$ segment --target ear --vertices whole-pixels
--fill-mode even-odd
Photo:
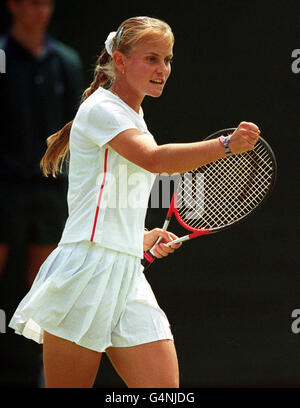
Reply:
[[[124,54],[119,51],[115,51],[113,55],[114,62],[116,67],[118,71],[124,74],[125,70],[125,60],[126,58]]]

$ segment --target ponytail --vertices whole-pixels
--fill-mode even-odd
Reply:
[[[71,128],[74,121],[70,121],[59,131],[47,138],[47,149],[40,163],[43,174],[47,177],[51,174],[54,178],[58,173],[62,173],[63,165],[64,161],[69,159],[69,143]],[[112,59],[105,49],[98,59],[94,73],[94,78],[90,86],[84,91],[81,99],[81,103],[83,102],[101,86],[104,86],[112,80],[111,69],[107,69],[106,66],[110,65]]]
[[[55,178],[57,173],[61,173],[64,161],[69,157],[69,141],[70,133],[73,121],[69,121],[61,130],[47,138],[47,143],[48,147],[40,163],[44,176],[49,177],[47,176],[51,175]]]

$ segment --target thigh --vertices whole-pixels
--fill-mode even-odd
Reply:
[[[179,388],[179,373],[177,356],[173,340],[160,340],[131,347],[111,347],[105,350],[113,366],[129,388]]]
[[[92,388],[96,377],[101,359],[102,353],[97,352],[83,347],[69,341],[53,335],[44,331],[43,357],[45,378],[46,388]]]

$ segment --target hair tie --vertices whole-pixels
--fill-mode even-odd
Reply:
[[[105,48],[109,55],[112,56],[113,56],[113,41],[117,33],[114,31],[109,34],[105,42]],[[119,32],[116,39],[116,44],[118,47],[123,31],[124,31],[124,27],[122,27]]]
[[[112,52],[113,44],[113,40],[116,34],[116,32],[111,32],[108,36],[105,42],[105,48],[107,52],[110,56],[113,56],[113,50]]]

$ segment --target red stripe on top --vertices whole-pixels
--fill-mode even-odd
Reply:
[[[93,228],[91,236],[90,241],[93,242],[94,237],[97,223],[100,205],[103,191],[106,177],[107,169],[107,163],[108,149],[107,147],[105,151],[104,164],[104,173],[101,185],[98,199],[95,216],[94,219]]]

